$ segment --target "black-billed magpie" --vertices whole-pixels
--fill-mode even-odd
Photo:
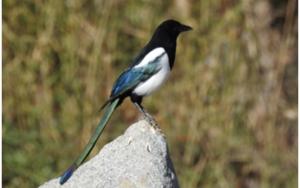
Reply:
[[[104,114],[91,138],[83,151],[75,161],[63,174],[60,179],[60,184],[65,183],[70,178],[72,174],[84,161],[90,153],[115,109],[119,106],[126,97],[130,97],[131,100],[143,114],[147,121],[153,124],[155,120],[147,113],[145,111],[141,104],[143,97],[149,95],[161,86],[167,78],[174,64],[176,49],[176,41],[179,34],[192,29],[190,26],[184,25],[174,20],[166,20],[157,27],[151,39],[133,61],[132,65],[123,72],[121,74],[117,79],[114,84],[109,98],[101,108],[101,109],[105,108]]]

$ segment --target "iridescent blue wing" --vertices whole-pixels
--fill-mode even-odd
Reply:
[[[147,80],[151,77],[161,69],[160,65],[156,63],[152,63],[145,66],[134,68],[128,69],[122,73],[116,81],[113,87],[110,98],[115,98],[133,90],[137,85]]]
[[[156,57],[154,58],[150,61],[138,66],[132,66],[123,72],[114,83],[111,94],[109,100],[99,109],[103,109],[110,101],[112,101],[117,98],[122,96],[125,97],[136,87],[141,83],[147,80],[151,77],[161,69],[161,65],[160,60],[166,52],[163,52]]]

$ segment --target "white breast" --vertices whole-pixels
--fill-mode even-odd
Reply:
[[[152,60],[153,60],[160,55],[165,54],[160,58],[158,63],[160,64],[161,68],[158,72],[146,81],[138,85],[133,91],[133,93],[138,95],[141,96],[145,96],[150,94],[156,90],[164,83],[168,76],[170,72],[169,59],[167,54],[163,48],[159,47],[150,52],[142,61],[141,63],[135,66],[136,67],[144,66]]]

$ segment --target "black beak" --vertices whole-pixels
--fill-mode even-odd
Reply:
[[[180,28],[180,32],[184,32],[192,30],[192,27],[185,25],[182,24]]]

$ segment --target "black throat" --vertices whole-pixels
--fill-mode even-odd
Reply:
[[[171,36],[167,33],[163,31],[156,31],[149,42],[147,44],[142,50],[137,57],[136,57],[132,66],[136,63],[140,62],[144,57],[147,54],[154,49],[159,47],[163,47],[166,51],[169,59],[169,62],[170,68],[171,70],[174,64],[176,51],[176,40],[178,35],[174,36]]]
[[[176,40],[178,35],[173,36],[166,32],[161,30],[159,31],[158,29],[153,35],[150,41],[147,45],[151,49],[153,49],[159,47],[163,47],[166,51],[168,55],[169,59],[170,68],[171,70],[174,64],[176,51]]]

